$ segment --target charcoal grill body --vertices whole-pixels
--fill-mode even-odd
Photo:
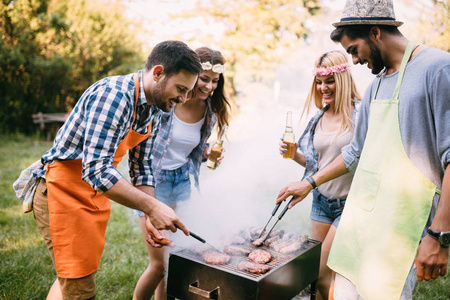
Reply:
[[[279,256],[274,260],[277,265],[265,274],[252,274],[235,268],[238,262],[246,258],[233,256],[229,264],[221,266],[210,265],[184,252],[172,253],[169,259],[167,290],[168,299],[195,300],[213,299],[222,300],[250,300],[254,299],[263,300],[286,300],[291,299],[310,284],[312,293],[311,299],[315,299],[316,286],[319,270],[321,243],[313,240],[308,240],[306,249],[298,251],[288,256]],[[285,259],[280,262],[280,257]]]

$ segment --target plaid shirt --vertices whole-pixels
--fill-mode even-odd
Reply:
[[[329,108],[329,104],[316,113],[316,115],[311,118],[307,126],[298,141],[298,147],[305,157],[306,163],[305,167],[305,171],[302,180],[303,180],[307,177],[314,175],[318,170],[318,161],[319,157],[313,143],[314,135],[317,124],[324,113]],[[355,106],[352,117],[353,124],[356,124],[357,119],[360,105],[360,102],[355,102]]]
[[[173,127],[173,122],[174,106],[170,113],[164,113],[161,118],[160,129],[157,135],[153,135],[149,138],[153,140],[152,164],[153,177],[157,178],[160,171],[161,171],[164,158],[171,139]],[[211,134],[213,128],[217,121],[217,116],[213,112],[211,108],[211,101],[209,97],[206,101],[207,105],[206,111],[205,120],[201,130],[200,143],[193,149],[189,155],[189,167],[190,173],[194,175],[195,185],[199,189],[199,176],[200,168],[203,158],[203,151],[207,146],[208,148],[207,141]]]
[[[111,188],[122,176],[112,164],[116,150],[119,144],[125,137],[133,124],[133,130],[141,134],[147,133],[147,126],[153,121],[151,129],[151,136],[156,135],[159,127],[161,112],[156,106],[147,104],[142,81],[142,70],[138,71],[139,79],[139,96],[136,109],[136,118],[133,122],[136,92],[132,74],[108,77],[97,82],[87,89],[76,104],[65,123],[58,132],[52,148],[41,157],[41,161],[45,165],[55,161],[72,160],[81,160],[83,169],[81,178],[96,190],[103,192]],[[155,185],[155,180],[152,175],[151,156],[153,150],[151,141],[148,139],[129,151],[129,164],[131,181],[133,185]],[[45,170],[41,169],[34,172],[34,177],[45,177]]]

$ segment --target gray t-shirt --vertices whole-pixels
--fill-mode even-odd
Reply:
[[[412,60],[407,64],[399,95],[399,116],[401,136],[406,153],[415,166],[440,189],[442,184],[443,174],[450,161],[450,53],[430,47],[423,50]],[[352,142],[342,150],[343,159],[349,171],[354,173],[356,169],[367,132],[370,109],[370,105],[375,93],[379,78],[375,78],[365,92],[360,113]],[[376,99],[391,99],[393,95],[397,81],[398,71],[389,75],[382,75],[382,80]],[[435,195],[431,217],[433,219],[439,197]]]

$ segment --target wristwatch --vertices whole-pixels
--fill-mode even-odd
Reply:
[[[449,247],[450,245],[450,232],[442,232],[428,228],[427,232],[428,234],[429,235],[440,242],[442,247]]]

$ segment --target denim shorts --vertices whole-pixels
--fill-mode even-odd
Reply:
[[[333,224],[336,228],[338,226],[343,209],[347,198],[328,198],[315,189],[313,192],[313,199],[311,211],[310,218],[315,221],[329,224]]]
[[[158,176],[156,183],[155,191],[156,199],[168,205],[179,203],[190,199],[191,193],[191,183],[189,175],[189,163],[186,164],[177,169],[171,170],[161,170]],[[135,210],[135,214],[138,216],[144,216],[143,212]]]

